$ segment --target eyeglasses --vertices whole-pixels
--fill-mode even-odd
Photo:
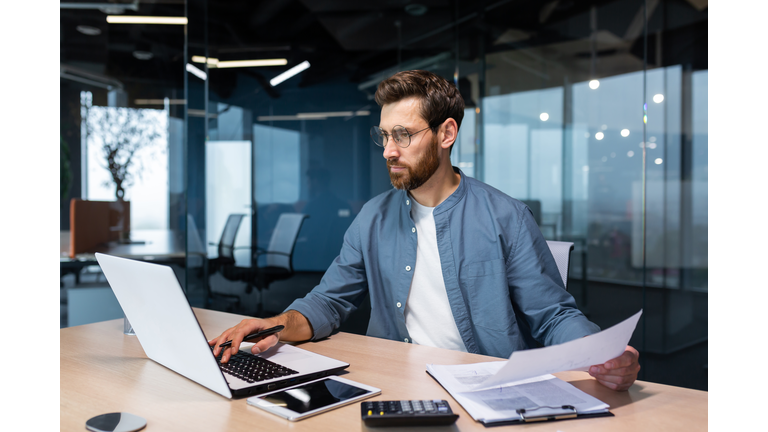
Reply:
[[[397,145],[402,148],[406,148],[410,145],[411,137],[430,128],[428,127],[413,133],[409,133],[405,127],[398,125],[393,128],[391,136]],[[375,144],[381,147],[385,147],[389,140],[390,134],[377,126],[373,126],[370,131],[371,138]]]

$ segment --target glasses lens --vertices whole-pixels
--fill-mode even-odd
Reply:
[[[375,126],[373,126],[370,131],[370,135],[374,143],[379,146],[384,146],[384,143],[386,139],[386,137],[383,133],[383,132],[379,127]]]
[[[393,130],[393,137],[397,144],[402,147],[407,147],[410,142],[409,132],[402,126],[396,126]]]

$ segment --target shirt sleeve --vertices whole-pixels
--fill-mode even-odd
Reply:
[[[304,297],[294,301],[286,310],[295,310],[307,318],[313,329],[313,340],[323,339],[333,333],[361,303],[368,291],[368,287],[359,233],[358,216],[345,233],[343,244],[339,255],[333,262],[326,272],[318,285]]]
[[[520,223],[515,244],[511,248],[512,252],[508,258],[506,265],[511,298],[525,319],[531,331],[531,336],[540,343],[548,346],[562,343],[598,332],[600,328],[586,318],[577,307],[573,298],[565,289],[555,261],[543,236],[534,219],[530,209],[523,207],[520,211]]]

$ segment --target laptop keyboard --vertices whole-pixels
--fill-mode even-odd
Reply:
[[[257,382],[299,373],[296,371],[247,352],[241,351],[231,357],[227,363],[223,364],[220,362],[221,354],[216,357],[222,371],[227,374],[241,379],[249,383]]]

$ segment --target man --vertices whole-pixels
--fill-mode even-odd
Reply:
[[[278,339],[289,341],[317,340],[328,336],[355,310],[368,292],[372,309],[367,335],[507,358],[515,350],[562,343],[597,332],[599,328],[585,318],[563,287],[556,264],[529,209],[522,203],[485,184],[466,176],[450,164],[450,152],[463,117],[464,103],[457,89],[444,79],[426,71],[400,72],[379,84],[376,101],[382,107],[380,125],[372,129],[373,141],[382,146],[393,189],[368,201],[345,233],[343,247],[317,287],[304,297],[293,302],[282,315],[266,319],[247,319],[210,342],[218,356],[218,345],[231,338],[232,346],[221,355],[224,363],[237,351],[244,336],[282,323],[284,331],[256,342],[251,351],[258,354],[277,343]],[[620,357],[590,368],[590,374],[606,387],[625,391],[635,381],[639,368],[637,351],[630,346]]]

